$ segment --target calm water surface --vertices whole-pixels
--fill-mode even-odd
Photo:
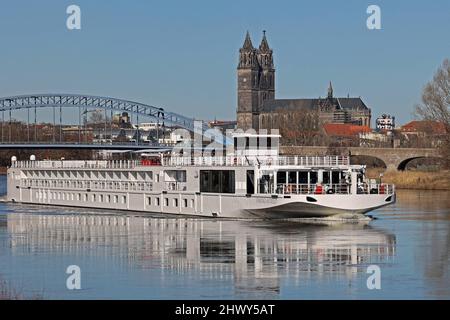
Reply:
[[[94,211],[0,203],[0,277],[24,296],[40,296],[46,299],[318,299],[382,299],[422,298],[429,299],[450,299],[450,193],[431,191],[400,191],[397,204],[372,212],[377,219],[369,223],[349,224],[314,225],[297,222],[253,221],[229,221],[161,218]],[[66,267],[77,264],[81,269],[81,291],[69,291],[66,287]],[[381,290],[367,289],[367,266],[377,264],[381,269]],[[5,178],[0,177],[0,193],[6,193]]]

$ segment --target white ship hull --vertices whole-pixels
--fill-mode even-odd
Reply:
[[[317,203],[308,203],[304,197],[294,197],[289,199],[265,197],[254,197],[250,200],[246,197],[226,197],[218,195],[197,196],[198,206],[193,208],[180,208],[175,206],[155,207],[143,204],[150,194],[142,194],[118,193],[117,195],[130,197],[131,203],[114,205],[108,204],[100,204],[93,202],[82,202],[67,200],[62,201],[54,200],[32,201],[27,197],[17,198],[8,198],[8,200],[17,203],[87,208],[104,209],[107,215],[112,210],[139,212],[151,214],[155,213],[162,214],[238,219],[243,218],[285,219],[296,218],[320,218],[341,215],[351,217],[355,215],[362,215],[379,208],[395,202],[395,196],[377,195],[371,195],[370,199],[359,199],[349,196],[337,196],[333,199],[322,199],[319,195]],[[165,194],[170,199],[175,199],[184,196],[195,199],[195,195]],[[163,198],[160,194],[152,196]]]
[[[313,203],[307,201],[305,196],[294,197],[280,204],[276,203],[270,206],[263,208],[258,208],[248,209],[247,211],[259,217],[268,218],[317,218],[334,216],[351,217],[355,215],[362,215],[379,208],[391,204],[395,202],[395,195],[391,196],[381,195],[371,195],[368,197],[345,195],[328,196],[319,195],[317,196],[311,196],[318,201]]]
[[[91,208],[110,210],[123,210],[149,213],[171,214],[204,217],[231,218],[266,218],[275,219],[298,218],[317,218],[341,215],[363,215],[373,210],[396,202],[394,186],[383,184],[377,184],[364,177],[364,167],[351,165],[348,157],[277,157],[251,160],[247,157],[181,158],[171,157],[155,164],[142,161],[14,161],[8,171],[7,197],[9,201],[21,203]]]

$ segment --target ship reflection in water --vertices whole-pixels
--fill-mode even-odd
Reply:
[[[363,279],[357,286],[365,285],[367,265],[390,263],[394,259],[396,240],[394,235],[362,223],[322,225],[301,223],[297,221],[229,221],[189,219],[169,219],[123,215],[96,215],[73,213],[67,214],[15,213],[6,217],[12,255],[44,254],[69,256],[74,264],[84,256],[103,257],[105,264],[120,266],[127,272],[158,270],[160,274],[159,283],[148,285],[161,290],[160,296],[154,294],[150,297],[175,298],[215,298],[199,289],[198,295],[186,293],[194,282],[204,281],[217,281],[216,286],[230,286],[229,298],[278,298],[285,282],[289,282],[290,286],[303,283],[310,278],[332,277],[334,282],[337,278],[347,285],[359,277]],[[177,292],[164,294],[164,281],[175,275],[184,277],[184,295],[177,296]],[[116,297],[128,298],[125,293]],[[145,280],[139,285],[146,287]],[[133,291],[125,286],[123,290]]]

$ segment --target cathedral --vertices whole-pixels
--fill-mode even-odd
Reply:
[[[326,97],[313,99],[275,99],[275,69],[273,59],[273,51],[269,45],[264,31],[263,38],[258,48],[254,48],[248,31],[243,45],[239,52],[239,62],[237,70],[238,85],[237,118],[237,127],[244,130],[252,128],[256,130],[265,129],[280,129],[280,126],[284,126],[289,119],[296,119],[288,115],[295,113],[301,114],[311,112],[316,113],[321,124],[328,123],[346,123],[371,127],[371,111],[360,98],[346,97],[340,98],[334,97],[331,81]],[[293,122],[290,126],[296,126]]]

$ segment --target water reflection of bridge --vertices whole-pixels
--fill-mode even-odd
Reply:
[[[39,251],[83,255],[103,255],[117,263],[125,263],[137,265],[143,268],[160,268],[164,272],[173,272],[187,275],[195,273],[205,278],[223,279],[230,278],[237,292],[255,291],[275,296],[279,293],[280,281],[285,276],[298,279],[315,274],[319,275],[331,274],[346,278],[353,278],[358,271],[358,265],[369,263],[378,263],[391,259],[395,253],[395,236],[364,225],[343,225],[327,226],[299,224],[295,222],[263,222],[174,219],[166,219],[145,217],[88,215],[55,215],[16,214],[8,216],[8,230],[11,235],[11,246],[14,251]]]

